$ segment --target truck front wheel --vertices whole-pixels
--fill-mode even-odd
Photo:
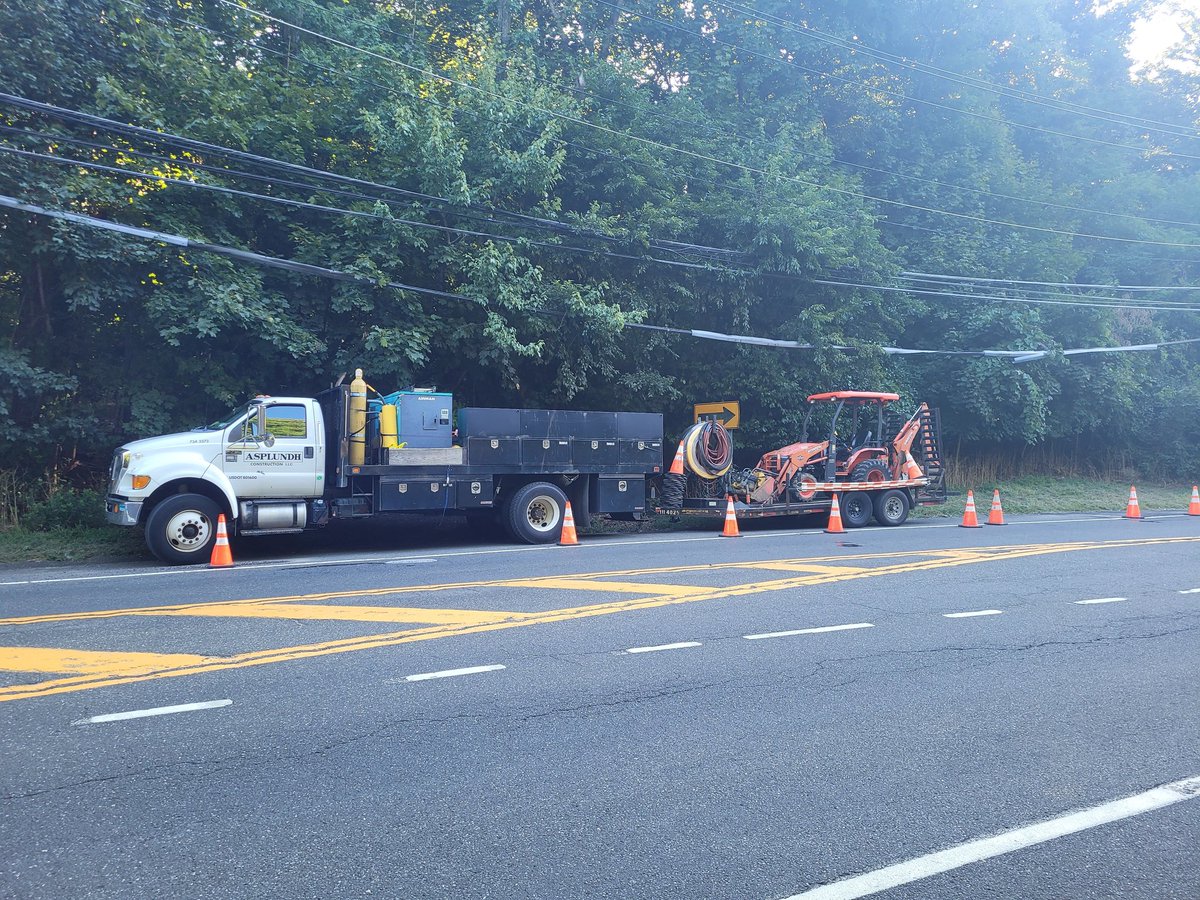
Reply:
[[[191,494],[180,494],[166,498],[152,509],[145,523],[145,537],[148,548],[161,561],[170,564],[182,564],[206,562],[209,558],[216,536],[217,522],[220,510],[215,502],[201,495]]]
[[[515,492],[507,503],[504,512],[505,523],[510,533],[516,540],[531,544],[552,542],[559,537],[566,505],[566,496],[562,490],[553,484],[542,482],[535,482],[522,487]]]

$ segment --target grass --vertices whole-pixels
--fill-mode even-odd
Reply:
[[[107,561],[149,557],[140,529],[109,527],[59,529],[48,531],[33,531],[17,527],[0,532],[0,565],[32,562],[64,562]]]
[[[1002,505],[1006,514],[1030,514],[1109,511],[1123,514],[1128,498],[1130,482],[1076,477],[1026,476],[1021,478],[985,481],[972,485],[950,483],[951,496],[945,506],[924,508],[920,514],[927,516],[961,516],[968,488],[974,490],[977,512],[982,521],[990,509],[993,489],[1001,490]],[[1169,485],[1140,482],[1137,489],[1141,510],[1145,514],[1166,510],[1176,511],[1187,510],[1191,486]]]

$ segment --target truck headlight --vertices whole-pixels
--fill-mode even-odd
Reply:
[[[130,464],[131,460],[131,452],[125,451],[122,455],[121,468],[128,468]]]
[[[151,481],[151,476],[143,475],[133,475],[131,480],[133,489],[137,490],[141,490],[148,486]]]

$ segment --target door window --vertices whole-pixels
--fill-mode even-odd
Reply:
[[[307,424],[305,407],[301,405],[275,405],[267,407],[265,419],[268,433],[277,438],[286,438],[303,439],[307,438]]]

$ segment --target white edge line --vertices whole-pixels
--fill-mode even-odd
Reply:
[[[1200,776],[1193,776],[1134,795],[1070,813],[988,837],[967,842],[903,862],[825,885],[791,896],[785,900],[852,900],[920,880],[979,861],[1023,849],[1067,835],[1200,797]]]
[[[701,642],[681,642],[669,644],[629,648],[623,652],[633,654],[653,652],[688,648],[702,646]]]
[[[405,677],[405,681],[413,682],[451,677],[502,670],[507,666],[500,664],[462,668],[410,675]]]
[[[217,572],[266,570],[282,568],[320,567],[333,564],[376,563],[410,560],[407,556],[377,556],[373,557],[312,557],[276,562],[239,564],[232,569],[212,569],[202,564],[187,568],[161,567],[146,571],[0,582],[0,586],[22,586],[136,578],[212,574]],[[456,551],[421,555],[420,559],[444,559],[460,557],[532,552],[554,552],[558,545],[545,545]],[[687,543],[710,540],[714,532],[707,532],[694,537],[676,538],[657,538],[649,536],[635,540],[583,542],[578,546],[594,549],[608,547],[653,544]],[[1120,520],[1122,515],[1098,514],[1078,519],[1048,519],[1041,521],[1010,520],[1009,525],[1043,525],[1072,524]],[[742,536],[752,539],[793,538],[798,537],[823,538],[824,532],[818,529],[746,532]],[[957,523],[934,524],[928,520],[915,520],[913,526],[934,529],[960,527]],[[882,526],[855,529],[856,533],[891,530]],[[1185,514],[1155,516],[1154,518],[1182,518]]]
[[[1127,600],[1127,598],[1121,597],[1110,597],[1108,598],[1097,598],[1074,601],[1075,604],[1080,605],[1106,604],[1108,603],[1123,602]]]
[[[133,719],[225,707],[234,703],[231,699],[217,700],[162,707],[99,715],[75,721],[70,724],[75,726]]]
[[[786,631],[743,635],[743,639],[754,640],[793,636],[797,635],[827,633],[875,627],[872,623],[854,623],[839,625],[818,627]]]
[[[960,612],[943,614],[943,617],[950,618],[962,618],[995,615],[1002,614],[1003,610],[991,609],[983,610]]]

